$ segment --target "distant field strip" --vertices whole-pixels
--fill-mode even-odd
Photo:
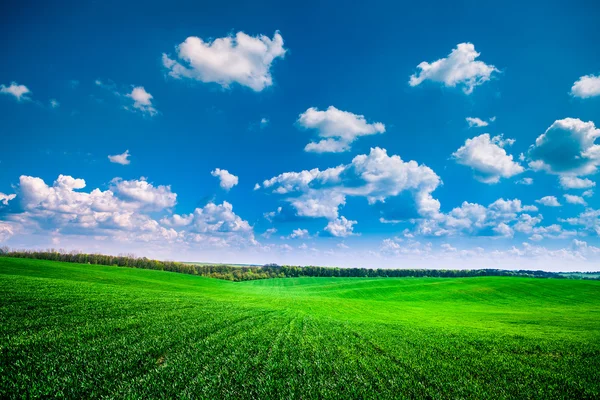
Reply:
[[[234,282],[168,272],[24,259],[0,258],[0,398],[256,398],[516,398],[600,398],[600,281],[491,277],[465,278],[295,278]]]

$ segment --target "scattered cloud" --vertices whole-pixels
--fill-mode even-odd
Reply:
[[[153,107],[152,102],[153,96],[149,93],[141,86],[137,86],[132,89],[131,93],[125,95],[130,98],[134,101],[133,107],[138,110],[145,114],[152,116],[156,115],[159,112]]]
[[[23,101],[32,100],[27,96],[32,92],[24,85],[20,85],[16,82],[12,82],[8,87],[3,84],[0,85],[0,93],[3,94],[10,95],[14,97],[19,101]]]
[[[358,221],[349,220],[342,216],[341,217],[330,221],[327,225],[324,230],[332,236],[337,237],[347,237],[353,234],[353,227]]]
[[[4,205],[8,205],[9,201],[14,200],[12,199],[16,198],[16,194],[8,194],[8,195],[1,192],[0,193],[0,204]]]
[[[238,177],[228,172],[227,170],[217,168],[211,172],[211,175],[219,178],[220,182],[220,187],[228,192],[233,186],[237,185],[239,180]]]
[[[267,127],[269,123],[269,120],[268,119],[263,117],[260,121],[260,125],[261,129]]]
[[[584,197],[577,196],[575,195],[565,194],[563,195],[567,203],[573,204],[577,204],[585,206],[587,206],[587,202],[582,198]]]
[[[298,172],[286,172],[264,181],[262,185],[263,189],[270,189],[275,193],[288,196],[286,200],[295,208],[298,216],[313,217],[324,217],[332,220],[338,218],[339,207],[345,204],[346,196],[353,196],[366,198],[369,204],[382,203],[388,198],[397,196],[404,191],[411,194],[418,210],[422,215],[438,212],[440,203],[430,195],[441,183],[439,176],[431,169],[414,161],[405,162],[398,155],[388,156],[386,150],[377,147],[371,149],[370,153],[354,157],[351,163],[324,170],[315,169]]]
[[[579,78],[573,85],[570,92],[572,96],[580,98],[588,98],[598,96],[600,95],[600,76],[587,75]]]
[[[596,186],[596,183],[587,178],[585,179],[578,178],[574,176],[565,175],[559,177],[560,184],[563,189],[587,189]]]
[[[410,76],[409,85],[414,87],[419,85],[426,80],[442,83],[445,87],[454,87],[458,86],[462,87],[465,94],[471,94],[476,86],[478,86],[490,80],[491,76],[494,72],[500,72],[492,65],[488,65],[481,61],[475,61],[480,55],[475,49],[474,45],[470,43],[460,43],[452,51],[447,58],[440,59],[431,63],[426,62],[422,62],[417,66],[419,72]]]
[[[176,47],[178,60],[174,59],[163,53],[162,58],[163,65],[169,71],[169,75],[178,79],[187,78],[207,83],[214,82],[227,89],[234,82],[258,92],[273,84],[270,68],[274,60],[278,58],[283,58],[286,52],[283,46],[283,39],[279,32],[275,33],[272,39],[264,35],[253,37],[239,31],[235,36],[229,36],[206,42],[198,37],[191,36]]]
[[[118,98],[122,105],[122,109],[132,112],[138,112],[144,115],[149,115],[151,118],[160,112],[154,107],[152,100],[153,100],[153,96],[145,90],[145,88],[141,86],[132,86],[131,92],[127,89],[119,87],[113,82],[109,80],[108,82],[97,79],[95,81],[95,85],[111,93]]]
[[[516,181],[515,183],[517,184],[526,185],[532,185],[533,183],[533,178],[527,177]]]
[[[138,180],[123,180],[120,178],[114,178],[111,182],[111,189],[119,196],[130,202],[136,202],[141,207],[147,208],[155,210],[159,210],[172,207],[176,205],[177,194],[172,192],[170,185],[165,186],[163,185],[155,186],[147,181],[146,178],[143,177]],[[81,180],[83,185],[86,184]]]
[[[54,109],[59,107],[60,105],[60,103],[55,99],[50,99],[49,101],[50,107]]]
[[[545,196],[540,199],[536,200],[536,202],[545,206],[552,207],[560,207],[561,205],[555,196]]]
[[[600,146],[593,143],[600,135],[600,129],[596,129],[594,122],[584,122],[574,117],[555,121],[542,135],[536,139],[535,144],[529,149],[530,167],[535,170],[543,170],[552,174],[575,176],[587,175],[595,173],[600,162]]]
[[[380,122],[368,123],[363,115],[359,115],[344,111],[339,110],[333,106],[329,106],[326,111],[320,111],[312,106],[299,116],[298,125],[306,129],[315,129],[318,135],[322,140],[315,142],[311,142],[305,147],[305,151],[321,153],[328,152],[341,152],[348,151],[352,143],[358,138],[362,136],[371,135],[385,132],[385,125]]]
[[[275,228],[268,228],[262,235],[263,237],[267,239],[271,237],[273,234],[277,233],[277,229]]]
[[[466,140],[465,144],[456,151],[452,156],[459,164],[467,166],[473,169],[477,180],[490,184],[497,183],[502,178],[509,178],[520,173],[524,172],[524,168],[518,163],[513,160],[513,156],[508,154],[503,146],[514,144],[514,139],[503,139],[502,135],[492,137],[487,133]]]
[[[538,211],[537,207],[530,205],[523,205],[520,199],[505,200],[501,198],[490,204],[487,207],[476,203],[463,202],[460,207],[456,207],[447,213],[438,213],[426,218],[413,220],[416,225],[415,234],[437,237],[462,235],[477,236],[512,236],[512,229],[520,231],[526,229],[525,225],[531,225],[534,221],[530,215],[521,213]],[[514,224],[511,228],[508,224]]]
[[[130,155],[129,150],[126,150],[124,153],[115,155],[109,155],[108,158],[111,163],[115,163],[123,165],[127,165],[131,164],[129,159]]]
[[[489,123],[479,118],[475,117],[467,117],[466,120],[467,121],[470,128],[475,127],[484,127],[489,125]]]
[[[301,229],[299,228],[292,231],[292,232],[289,236],[290,239],[305,239],[310,238],[310,235],[307,229]]]

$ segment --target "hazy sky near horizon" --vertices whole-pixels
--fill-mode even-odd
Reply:
[[[67,2],[51,6],[44,2],[2,2],[0,93],[0,246],[23,248],[60,248],[190,261],[305,264],[367,267],[492,268],[564,270],[597,270],[600,259],[600,204],[596,188],[600,155],[600,99],[599,4],[593,1],[497,2],[318,2]]]

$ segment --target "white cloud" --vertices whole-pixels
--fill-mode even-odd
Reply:
[[[24,85],[20,85],[15,82],[11,82],[10,86],[5,86],[4,84],[0,85],[0,93],[14,96],[18,101],[25,100],[31,100],[27,95],[32,92]]]
[[[533,234],[529,239],[536,241],[540,241],[545,238],[556,239],[565,239],[570,238],[577,235],[577,232],[572,230],[572,231],[565,230],[561,225],[555,224],[547,226],[536,227],[532,229]]]
[[[56,99],[50,99],[49,104],[50,102],[50,107],[53,108],[57,108],[61,105],[60,104]]]
[[[545,196],[540,199],[536,200],[536,202],[545,206],[552,207],[558,207],[562,205],[560,204],[555,196]]]
[[[337,218],[339,206],[344,205],[346,196],[364,197],[371,204],[384,201],[405,191],[411,193],[419,213],[425,215],[438,212],[440,203],[430,195],[441,183],[440,178],[428,167],[414,161],[404,162],[398,155],[388,156],[386,150],[377,147],[372,149],[368,155],[357,155],[349,164],[323,170],[316,169],[297,172],[286,172],[263,182],[263,189],[273,189],[274,193],[290,195],[296,194],[298,197],[288,197],[287,201],[291,203],[299,216]]]
[[[144,89],[144,87],[137,86],[132,89],[132,93],[126,94],[126,97],[132,98],[134,102],[133,107],[139,110],[143,113],[146,113],[153,117],[155,115],[159,112],[153,107],[152,102],[153,96]]]
[[[465,94],[471,94],[475,87],[480,85],[488,81],[493,73],[499,71],[492,65],[488,65],[481,61],[475,61],[480,55],[475,49],[474,45],[470,43],[460,43],[452,51],[447,58],[443,58],[431,63],[425,62],[421,62],[417,67],[420,71],[410,77],[409,85],[413,87],[419,85],[426,80],[442,83],[447,87],[451,87],[462,86]]]
[[[515,183],[517,184],[528,185],[532,185],[533,183],[533,178],[527,177],[516,181]]]
[[[277,230],[276,228],[268,228],[262,235],[263,237],[268,239],[269,238],[278,231]]]
[[[564,194],[564,197],[567,203],[573,204],[577,204],[585,206],[587,205],[586,201],[581,197],[579,196],[567,194]]]
[[[170,186],[154,186],[143,177],[138,180],[123,180],[120,178],[116,178],[111,181],[114,192],[121,197],[131,201],[137,202],[141,206],[156,209],[161,209],[173,207],[176,203],[177,194],[172,192]]]
[[[592,190],[587,190],[582,193],[582,197],[592,197],[594,195],[594,191]]]
[[[9,201],[14,200],[12,199],[16,198],[16,194],[8,194],[8,195],[1,192],[0,193],[0,204],[4,205],[8,205]]]
[[[380,247],[380,251],[383,255],[394,256],[400,256],[398,255],[408,256],[427,257],[431,256],[432,250],[432,244],[428,242],[424,244],[420,242],[412,240],[405,243],[404,244],[402,239],[396,237],[392,238],[384,239]]]
[[[525,212],[537,212],[537,207],[529,205],[523,205],[519,199],[505,200],[501,198],[490,204],[486,207],[476,203],[463,202],[460,207],[456,207],[447,213],[437,213],[428,218],[412,221],[417,224],[415,233],[427,236],[452,236],[462,234],[474,236],[495,236],[504,235],[509,236],[513,228],[519,231],[530,231],[531,226],[536,225],[535,219],[527,214],[519,214]],[[508,223],[515,223],[512,227]],[[507,227],[511,228],[510,232]]]
[[[499,224],[494,228],[493,227],[494,232],[498,233],[500,236],[512,238],[514,234],[514,230],[505,223],[503,222]]]
[[[269,123],[269,120],[268,119],[263,117],[264,118],[261,118],[260,122],[260,126],[261,128],[265,128]]]
[[[600,146],[593,143],[600,135],[600,129],[596,129],[594,122],[585,122],[573,117],[555,121],[545,133],[539,136],[529,151],[530,162],[529,166],[535,170],[543,170],[549,173],[561,175],[587,175],[595,173],[600,162]]]
[[[587,178],[585,179],[578,178],[574,176],[565,175],[559,177],[561,187],[564,189],[585,189],[595,187],[596,183]]]
[[[4,222],[0,221],[0,243],[5,241],[12,237],[15,233],[11,224]]]
[[[289,238],[294,239],[305,239],[310,237],[308,230],[299,228],[294,230],[293,231],[290,235]]]
[[[317,130],[318,136],[323,139],[318,142],[311,142],[305,147],[305,151],[322,153],[325,152],[341,152],[349,150],[351,143],[361,136],[371,135],[385,132],[385,126],[382,122],[368,123],[363,115],[359,115],[344,111],[339,110],[332,105],[325,111],[320,111],[312,106],[299,116],[298,123],[303,128]]]
[[[196,208],[193,213],[186,215],[181,215],[175,214],[172,216],[161,219],[161,223],[170,226],[185,226],[189,232],[201,234],[212,233],[230,233],[234,232],[243,233],[248,233],[252,232],[252,228],[247,221],[244,220],[233,212],[233,206],[229,203],[225,201],[219,205],[212,202],[201,208]]]
[[[358,221],[349,220],[342,216],[334,220],[329,221],[329,222],[325,228],[325,231],[331,235],[337,237],[347,237],[353,234],[353,227]]]
[[[559,222],[563,222],[567,223],[571,225],[575,225],[582,226],[585,230],[590,232],[596,235],[600,235],[600,210],[595,210],[589,208],[582,212],[576,217],[564,219],[559,219]]]
[[[27,234],[34,232],[46,233],[59,242],[62,235],[92,236],[98,240],[110,239],[120,243],[135,241],[206,248],[257,246],[252,226],[233,212],[233,206],[225,201],[220,205],[211,203],[188,214],[172,214],[167,207],[175,206],[176,194],[170,191],[170,186],[153,186],[144,179],[123,182],[120,178],[113,179],[109,190],[94,189],[90,192],[82,191],[86,186],[86,181],[61,174],[52,186],[48,186],[41,178],[21,176],[19,188],[22,209],[16,212],[3,215],[9,222],[0,222],[0,235],[11,236],[18,231]]]
[[[500,178],[508,178],[521,173],[525,170],[521,165],[513,161],[513,156],[508,154],[503,147],[514,143],[514,139],[506,139],[505,141],[501,135],[490,138],[490,134],[486,133],[466,140],[465,144],[452,154],[457,163],[467,166],[473,169],[475,173],[475,178],[482,182],[490,184],[499,182]]]
[[[126,150],[124,153],[115,155],[109,155],[108,158],[111,163],[115,163],[123,165],[127,165],[130,164],[129,155],[130,157],[129,150]]]
[[[466,120],[467,121],[470,128],[473,127],[484,127],[489,125],[488,122],[476,117],[467,117]]]
[[[543,215],[532,216],[528,214],[521,214],[518,218],[518,222],[513,225],[514,230],[522,233],[531,234],[535,226],[539,224],[543,219]]]
[[[140,212],[145,209],[146,204],[138,199],[127,198],[121,199],[111,190],[103,191],[96,189],[88,193],[77,191],[86,187],[84,179],[76,179],[69,176],[60,175],[51,187],[47,185],[42,179],[28,176],[21,176],[19,186],[21,201],[24,212],[9,216],[31,229],[43,230],[48,229],[63,233],[87,234],[92,233],[104,235],[132,235],[139,238],[143,236],[147,237],[161,238],[172,237],[174,232],[161,227],[154,219]],[[135,181],[120,181],[124,182],[137,182]]]
[[[180,60],[175,60],[163,53],[162,59],[163,64],[169,71],[169,75],[175,78],[188,78],[207,83],[213,82],[227,88],[234,82],[260,92],[265,88],[273,84],[270,70],[272,64],[275,59],[284,57],[286,51],[283,47],[283,39],[279,32],[274,33],[273,40],[264,35],[253,37],[239,31],[234,37],[230,36],[206,42],[200,38],[191,36],[177,46],[177,55]]]
[[[440,246],[444,252],[447,252],[452,253],[457,251],[457,248],[456,248],[451,245],[447,243],[444,243]]]
[[[261,188],[260,184],[256,183],[253,189],[255,191],[260,189]]]
[[[274,218],[282,212],[282,207],[278,207],[276,211],[267,212],[263,214],[264,218],[271,222],[272,222]]]
[[[220,182],[220,187],[228,191],[234,186],[237,185],[239,180],[238,177],[228,172],[227,170],[217,168],[211,172],[211,175],[219,178]]]
[[[340,206],[345,205],[346,199],[344,195],[333,190],[327,191],[310,190],[309,192],[299,197],[289,199],[289,201],[296,210],[296,215],[303,217],[317,218],[322,217],[329,219],[333,219],[338,217],[338,211]]]
[[[600,95],[600,76],[588,75],[579,78],[573,85],[571,89],[571,95],[575,97],[584,98],[588,98],[598,96]]]

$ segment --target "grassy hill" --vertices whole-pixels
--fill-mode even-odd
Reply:
[[[0,398],[45,397],[94,398],[104,397],[153,398],[546,398],[598,398],[600,394],[600,281],[502,277],[460,278],[295,278],[232,282],[168,272],[23,259],[0,258]]]

